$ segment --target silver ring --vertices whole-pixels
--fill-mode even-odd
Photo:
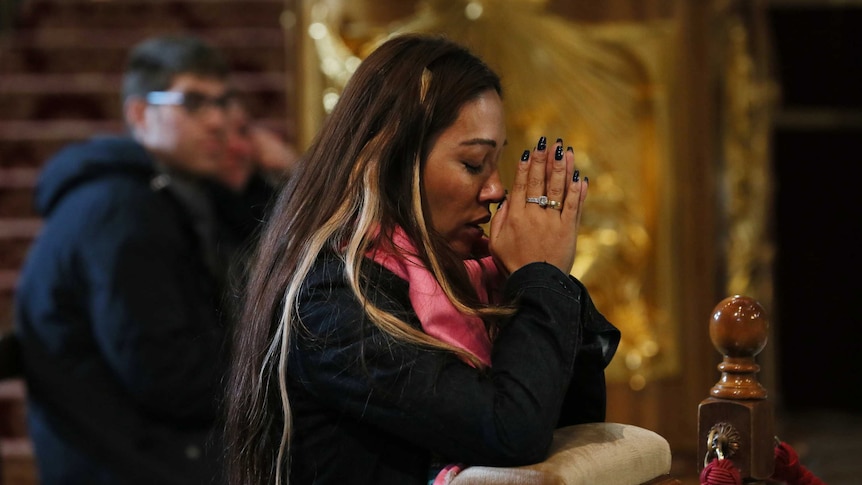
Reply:
[[[563,203],[553,200],[549,200],[548,203],[548,207],[555,210],[561,211],[563,207]]]
[[[527,203],[535,203],[544,208],[545,207],[547,206],[549,202],[547,196],[543,195],[539,197],[527,197],[526,200]]]

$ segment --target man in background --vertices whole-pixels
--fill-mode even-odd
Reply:
[[[195,37],[165,37],[144,40],[131,51],[123,80],[123,107],[129,136],[102,136],[64,148],[46,164],[37,187],[36,205],[44,219],[44,228],[31,248],[16,291],[16,332],[20,342],[27,388],[28,426],[34,443],[41,484],[201,484],[216,481],[220,449],[218,416],[228,328],[221,306],[230,255],[220,248],[221,221],[209,187],[219,178],[227,141],[227,107],[231,98],[226,60],[215,49]]]

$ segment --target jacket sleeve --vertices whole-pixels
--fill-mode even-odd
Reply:
[[[92,211],[83,223],[78,262],[86,273],[85,284],[93,336],[103,358],[128,395],[143,408],[154,414],[191,423],[212,420],[217,414],[217,395],[225,359],[223,351],[224,330],[217,322],[215,289],[193,241],[175,207],[162,195],[131,187],[124,193],[114,190],[112,197],[123,197]]]
[[[296,335],[289,362],[290,376],[321,403],[330,403],[344,414],[383,429],[445,457],[473,464],[509,466],[538,462],[546,456],[576,364],[589,319],[602,319],[601,325],[608,324],[592,307],[585,289],[549,264],[533,263],[511,274],[505,289],[507,298],[517,301],[517,312],[503,325],[494,345],[491,368],[485,371],[471,367],[452,354],[393,341],[366,321],[362,308],[348,287],[336,277],[337,271],[310,284],[299,307],[304,330]],[[409,304],[383,298],[377,303],[395,314],[410,315]]]
[[[576,358],[571,381],[562,406],[558,427],[591,422],[603,422],[606,416],[606,396],[605,369],[615,354],[621,338],[621,332],[603,317],[594,305],[582,283],[572,276],[568,276],[572,283],[581,287],[585,296],[583,312],[585,316],[582,342]]]

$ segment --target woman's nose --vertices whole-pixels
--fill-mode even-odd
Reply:
[[[494,170],[484,185],[480,195],[481,202],[496,203],[502,201],[505,196],[505,190],[498,170]]]

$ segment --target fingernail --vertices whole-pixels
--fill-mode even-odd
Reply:
[[[563,159],[563,150],[561,145],[556,146],[555,155],[555,161],[559,161]]]
[[[556,143],[558,143],[562,144],[563,140],[562,138],[557,138]]]
[[[547,141],[546,137],[542,136],[539,140],[538,142],[537,149],[539,151],[543,151],[546,149]]]
[[[528,150],[524,150],[523,154],[522,152],[521,161],[523,162],[528,161],[530,157],[530,151]]]
[[[580,173],[579,170],[575,170],[574,172],[572,181],[574,182],[578,182],[579,180]]]
[[[590,177],[586,176],[584,178],[585,183],[589,184],[589,178]]]
[[[572,146],[568,146],[567,151],[573,153],[573,148]]]

